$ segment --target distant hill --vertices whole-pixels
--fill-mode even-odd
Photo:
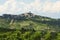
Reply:
[[[15,29],[13,28],[20,29],[20,27],[23,28],[25,26],[30,26],[28,25],[32,24],[34,29],[36,30],[49,29],[57,30],[55,29],[59,30],[60,26],[60,19],[58,22],[58,19],[55,19],[51,18],[38,15],[32,14],[34,13],[28,12],[30,13],[25,13],[18,15],[5,14],[2,15],[4,16],[0,16],[0,26],[1,24],[0,28],[1,27],[7,28],[5,27],[13,29]]]
[[[19,19],[23,19],[26,18],[24,19],[28,18],[43,18],[52,19],[48,17],[45,17],[33,14],[34,13],[22,13],[24,14],[17,15],[5,14],[2,15],[4,16],[0,16],[0,18],[4,18],[9,19],[7,18],[12,19],[17,19],[15,20]],[[42,20],[43,20],[44,19],[42,19]]]
[[[38,15],[32,14],[34,13],[28,12],[30,13],[25,13],[18,15],[4,14],[2,15],[4,16],[0,16],[0,40],[60,40],[60,19],[55,19],[51,18]]]

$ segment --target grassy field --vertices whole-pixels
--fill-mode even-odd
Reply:
[[[35,17],[35,18],[20,20],[18,20],[10,19],[0,18],[0,40],[60,40],[60,21],[56,20],[57,19],[46,18],[42,17],[44,18],[41,18],[37,17],[39,18]]]

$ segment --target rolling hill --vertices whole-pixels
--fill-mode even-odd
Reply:
[[[60,19],[55,19],[51,18],[38,15],[32,14],[34,13],[28,12],[30,13],[25,13],[18,15],[4,14],[1,16],[0,17],[0,40],[60,40],[59,38],[60,36]],[[52,37],[52,35],[53,35],[53,36]]]

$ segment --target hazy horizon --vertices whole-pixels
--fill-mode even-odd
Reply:
[[[30,1],[26,0],[0,0],[0,15],[5,14],[19,14],[31,11],[33,13],[38,15],[45,16],[53,18],[60,18],[60,0],[28,0]]]

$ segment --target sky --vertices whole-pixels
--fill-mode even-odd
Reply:
[[[5,14],[17,14],[26,13],[30,11],[35,14],[43,16],[51,17],[52,18],[60,18],[60,0],[0,0],[0,15]]]

